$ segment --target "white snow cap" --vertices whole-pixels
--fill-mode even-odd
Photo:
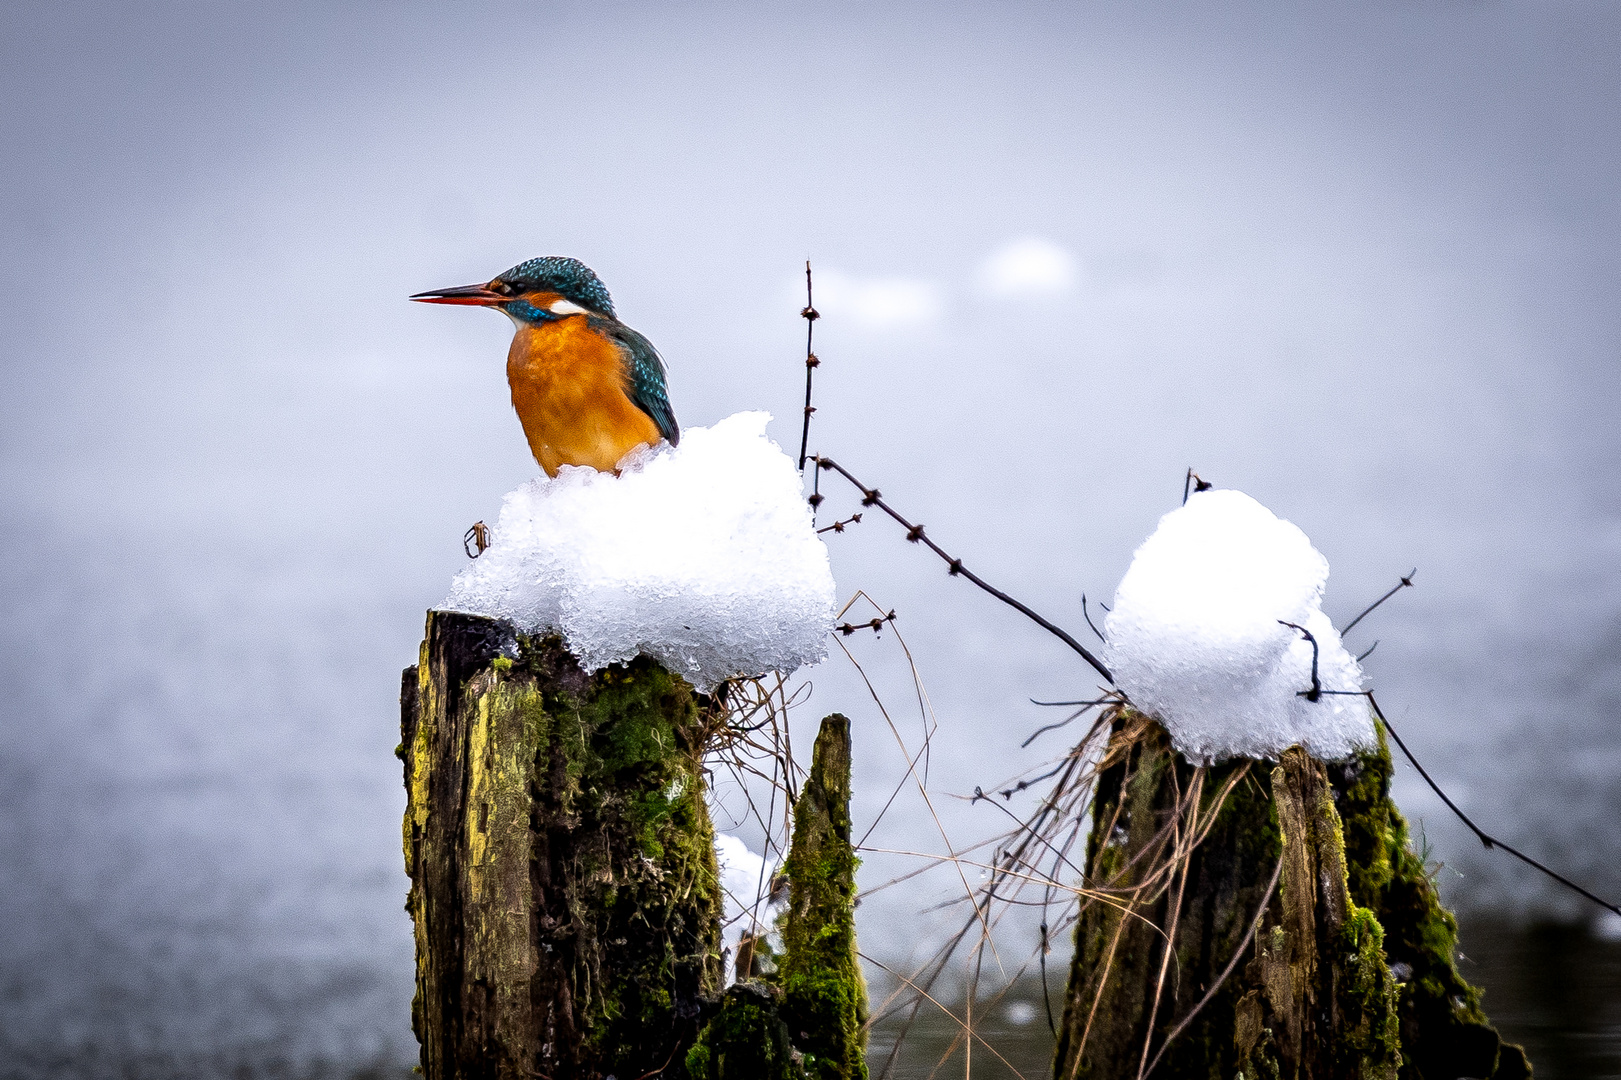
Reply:
[[[1136,707],[1164,723],[1176,748],[1192,761],[1209,763],[1235,757],[1274,758],[1296,742],[1324,760],[1342,759],[1376,740],[1368,703],[1364,697],[1324,694],[1314,703],[1299,693],[1311,687],[1312,646],[1302,634],[1279,620],[1305,627],[1318,641],[1318,675],[1323,690],[1362,691],[1362,672],[1320,606],[1330,567],[1300,528],[1278,518],[1253,498],[1232,489],[1194,493],[1184,506],[1163,516],[1155,532],[1137,550],[1105,620],[1105,658],[1119,685]]]
[[[764,435],[769,414],[746,411],[709,427],[686,429],[679,446],[638,450],[621,463],[621,475],[565,466],[556,478],[540,477],[505,496],[490,548],[456,576],[444,608],[510,619],[524,632],[557,631],[588,672],[646,653],[706,692],[728,677],[784,672],[825,659],[836,599],[826,547],[816,534],[795,463]]]

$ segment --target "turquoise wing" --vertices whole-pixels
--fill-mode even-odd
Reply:
[[[665,367],[657,350],[645,336],[623,324],[615,322],[605,330],[621,351],[629,378],[629,395],[634,403],[654,421],[663,437],[673,446],[679,444],[680,432],[668,398]]]

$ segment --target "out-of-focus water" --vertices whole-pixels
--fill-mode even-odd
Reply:
[[[1464,919],[1461,928],[1461,970],[1484,991],[1487,1014],[1506,1040],[1524,1045],[1540,1080],[1607,1080],[1621,1076],[1621,942],[1595,937],[1582,927],[1565,924],[1516,925],[1492,919]],[[398,995],[364,974],[322,985],[312,983],[295,968],[282,974],[285,998],[233,1002],[236,1013],[218,1032],[219,1044],[212,1053],[183,1050],[190,1033],[166,1047],[159,1031],[145,1048],[108,1051],[104,1039],[53,1043],[13,1038],[0,1026],[0,1077],[28,1080],[116,1077],[126,1080],[292,1080],[404,1080],[413,1074],[414,1048],[399,1016],[391,1048],[366,1051],[351,1047],[312,1057],[302,1052],[291,1054],[272,1037],[254,1041],[254,1026],[272,1027],[290,1020],[329,1025],[346,1002]],[[962,1077],[966,1066],[977,1080],[1037,1080],[1049,1075],[1053,1043],[1039,981],[1027,979],[975,1006],[973,1024],[981,1040],[968,1064],[961,1049],[962,987],[942,979],[935,994],[954,1014],[927,1005],[918,1012],[898,1053],[890,1060],[905,1012],[876,1025],[868,1058],[875,1076],[887,1065],[894,1080]],[[1066,964],[1055,959],[1049,998],[1054,1017],[1060,1016]],[[203,1003],[179,993],[167,1005],[191,1013]],[[167,997],[171,988],[151,985],[131,992]],[[119,1009],[118,1000],[103,1000],[104,1008]]]
[[[1471,981],[1484,989],[1487,1015],[1505,1039],[1525,1046],[1538,1080],[1605,1080],[1621,1076],[1621,942],[1598,939],[1579,926],[1548,924],[1526,927],[1494,920],[1464,920],[1461,927],[1462,969]],[[1050,1075],[1053,1044],[1039,982],[1028,980],[1018,983],[994,1005],[984,1007],[975,1028],[990,1048],[976,1046],[972,1062],[965,1062],[960,1043],[961,992],[940,995],[957,1011],[955,1020],[934,1007],[920,1012],[894,1064],[893,1080],[960,1079],[967,1064],[977,1080],[1032,1080]],[[868,1059],[875,1072],[887,1062],[900,1026],[900,1017],[876,1027]],[[1054,1016],[1061,1015],[1062,974],[1052,989]]]
[[[1621,1076],[1621,941],[1597,939],[1579,926],[1542,924],[1525,927],[1488,919],[1467,919],[1462,921],[1460,939],[1461,969],[1470,980],[1486,990],[1484,1005],[1488,1015],[1508,1039],[1525,1045],[1537,1077],[1562,1080],[1597,1080]]]

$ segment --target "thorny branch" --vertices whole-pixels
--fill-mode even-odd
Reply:
[[[974,1045],[996,1052],[975,1030],[976,1012],[982,1013],[978,984],[987,949],[1008,979],[993,1006],[1033,964],[1039,967],[1046,998],[1046,950],[1095,902],[1122,910],[1116,935],[1102,957],[1102,972],[1079,1043],[1082,1054],[1126,924],[1134,918],[1149,924],[1166,943],[1152,1012],[1158,1014],[1191,856],[1210,833],[1229,795],[1250,772],[1247,766],[1234,772],[1212,798],[1204,796],[1206,769],[1196,769],[1185,791],[1173,779],[1174,801],[1156,835],[1106,881],[1088,880],[1070,856],[1085,835],[1113,835],[1123,806],[1117,801],[1110,821],[1094,821],[1096,782],[1106,768],[1124,767],[1123,787],[1130,783],[1140,761],[1134,751],[1151,725],[1118,692],[1088,701],[1037,703],[1079,708],[1065,720],[1039,728],[1024,743],[1106,705],[1088,732],[1054,765],[997,791],[1005,801],[1038,784],[1052,781],[1035,806],[1022,817],[975,787],[970,803],[989,802],[1014,822],[1008,832],[960,849],[953,845],[932,803],[927,778],[928,754],[937,725],[910,652],[897,632],[894,638],[907,655],[925,729],[921,747],[909,748],[871,680],[843,642],[835,638],[863,678],[907,762],[906,772],[857,847],[872,852],[866,842],[905,788],[913,785],[945,841],[945,855],[926,856],[930,864],[863,891],[865,897],[938,868],[952,866],[963,891],[956,901],[971,908],[957,931],[909,976],[883,967],[901,984],[873,1009],[868,1026],[906,1012],[879,1080],[888,1076],[919,1008],[930,1002],[952,1017],[960,1029],[935,1069],[961,1048],[970,1070]],[[862,507],[876,506],[903,527],[908,542],[924,544],[947,564],[951,576],[962,576],[1058,637],[1113,685],[1113,676],[1100,660],[1062,629],[971,572],[853,474],[829,457],[808,454],[814,368],[819,364],[812,347],[814,323],[810,267],[807,262],[806,394],[799,465],[813,460],[811,506],[814,511],[825,500],[818,487],[821,471],[835,471],[862,493]],[[779,682],[766,719],[758,723],[739,722],[731,728],[736,746],[772,756],[771,795],[765,815],[768,857],[785,844],[796,769],[786,739],[786,699]],[[1319,643],[1304,627],[1285,621],[1312,645],[1312,686],[1299,694],[1314,702],[1327,695],[1365,693],[1375,714],[1431,788],[1488,848],[1499,847],[1608,910],[1621,914],[1619,909],[1481,830],[1442,792],[1388,723],[1371,692],[1324,690],[1319,676]],[[1008,912],[1022,906],[1041,906],[1042,918],[1034,955],[1009,972],[992,935]],[[1152,1054],[1152,1035],[1143,1045],[1138,1080],[1153,1073],[1172,1044],[1228,980],[1253,939],[1262,916],[1258,913],[1223,973]],[[966,1000],[960,1017],[940,1003],[933,986],[966,944],[969,974]],[[847,621],[835,626],[841,638],[893,623],[894,614],[872,604],[879,614],[867,622]],[[1411,586],[1416,569],[1344,627],[1346,634],[1399,590]],[[1213,486],[1188,468],[1182,501]],[[1163,928],[1149,919],[1149,908],[1163,901],[1170,904]],[[817,531],[839,533],[861,520],[860,512]],[[981,868],[988,879],[975,888],[968,884],[965,868]],[[744,763],[736,774],[766,779],[763,769]],[[1276,870],[1259,907],[1265,910],[1279,882]],[[1083,595],[1083,616],[1100,641],[1104,637],[1091,618]],[[1066,898],[1058,920],[1048,918],[1048,907]],[[975,860],[972,854],[994,844],[989,862]],[[1022,898],[1025,889],[1039,889],[1039,902]],[[777,795],[783,795],[782,820],[778,822]],[[1048,1026],[1056,1026],[1048,1001]]]
[[[1591,901],[1620,916],[1621,907],[1597,896],[1525,854],[1482,830],[1453,802],[1418,761],[1388,721],[1370,690],[1324,690],[1318,678],[1318,645],[1313,635],[1302,626],[1282,620],[1277,621],[1297,630],[1312,644],[1313,653],[1310,690],[1297,691],[1297,695],[1315,703],[1325,696],[1365,696],[1374,713],[1387,732],[1393,737],[1404,755],[1434,792],[1460,821],[1475,834],[1487,849],[1500,848]],[[1412,572],[1370,607],[1370,611],[1403,587],[1412,586]]]
[[[1201,478],[1189,467],[1186,474],[1184,490],[1181,503],[1185,506],[1190,494],[1202,492],[1210,489],[1213,485]]]
[[[1380,723],[1395,741],[1407,759],[1428,785],[1450,810],[1471,830],[1487,849],[1499,848],[1596,904],[1617,915],[1621,915],[1621,907],[1599,897],[1506,843],[1490,835],[1480,828],[1452,801],[1417,760],[1383,713],[1371,691],[1363,691]]]
[[[858,512],[846,519],[837,520],[829,526],[820,528],[816,530],[818,534],[825,533],[831,531],[837,533],[843,533],[847,527],[860,522],[862,518],[862,514]]]
[[[846,622],[835,626],[834,630],[847,637],[862,629],[870,629],[877,633],[887,623],[892,623],[896,617],[896,612],[892,610],[881,617],[875,617],[867,622],[861,623],[854,623]]]
[[[803,416],[802,439],[798,462],[798,469],[803,472],[807,457],[808,435],[811,417],[815,410],[812,404],[812,386],[814,369],[820,364],[812,349],[814,322],[820,317],[812,303],[812,274],[810,261],[806,261],[806,287],[807,303],[800,315],[807,321],[806,361],[806,390]]]
[[[948,572],[954,576],[962,576],[986,592],[1017,610],[1057,637],[1077,653],[1112,685],[1114,681],[1109,669],[1095,656],[1068,633],[1013,597],[991,585],[965,567],[961,559],[953,557],[926,535],[923,525],[910,522],[883,500],[880,491],[868,487],[841,465],[826,456],[811,457],[820,470],[834,470],[863,493],[862,506],[876,506],[905,528],[907,540],[914,543],[921,542],[948,564]]]

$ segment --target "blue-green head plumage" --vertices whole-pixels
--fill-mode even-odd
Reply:
[[[610,294],[605,286],[593,271],[577,259],[563,256],[546,256],[522,262],[499,276],[497,280],[507,285],[515,292],[555,292],[570,301],[593,312],[612,318],[615,314]]]
[[[590,268],[572,257],[550,256],[524,261],[498,277],[499,289],[514,293],[553,292],[593,313],[592,327],[614,343],[624,359],[629,382],[628,389],[633,402],[654,420],[664,438],[674,445],[679,442],[680,432],[668,399],[664,365],[656,349],[646,337],[618,321],[608,290]],[[543,323],[565,317],[533,306],[522,300],[514,300],[504,307],[508,314],[530,323]]]
[[[607,289],[591,269],[572,257],[548,256],[524,261],[487,283],[416,293],[411,299],[424,302],[484,306],[499,309],[520,324],[537,329],[583,315],[588,329],[611,343],[620,355],[627,396],[654,421],[662,437],[675,446],[681,435],[668,398],[664,364],[655,346],[644,336],[619,321]],[[542,309],[525,298],[531,293],[554,293],[584,311],[570,310],[554,301]]]

